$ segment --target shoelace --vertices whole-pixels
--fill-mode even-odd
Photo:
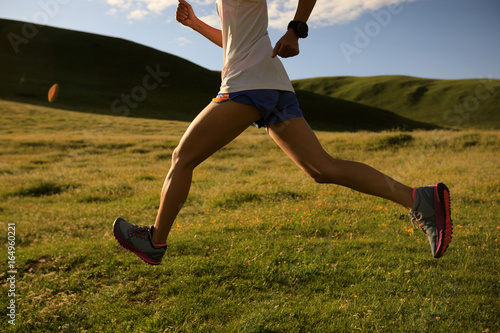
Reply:
[[[426,230],[421,227],[423,227],[423,223],[417,223],[420,222],[423,216],[420,212],[416,211],[410,210],[409,215],[411,218],[411,222],[414,230],[418,230],[419,226],[425,231]]]
[[[130,229],[129,230],[129,236],[132,236],[146,240],[147,240],[148,236],[148,231],[149,227],[145,226],[141,226],[135,225]]]

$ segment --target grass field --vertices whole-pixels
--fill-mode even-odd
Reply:
[[[341,187],[315,184],[290,161],[263,131],[252,128],[196,169],[191,194],[171,233],[168,252],[161,266],[150,266],[118,245],[111,230],[113,220],[120,215],[133,223],[152,224],[157,212],[159,193],[170,162],[171,153],[188,124],[183,122],[123,118],[76,113],[42,107],[0,101],[0,215],[2,250],[0,254],[1,293],[0,330],[7,332],[466,332],[500,332],[499,270],[500,198],[500,131],[464,131],[317,133],[325,148],[335,157],[363,161],[412,186],[444,182],[451,188],[455,236],[444,258],[433,260],[425,234],[413,230],[404,210],[386,201],[357,193]],[[9,297],[9,258],[7,229],[15,224],[15,298]],[[7,304],[15,299],[15,326],[9,324]]]

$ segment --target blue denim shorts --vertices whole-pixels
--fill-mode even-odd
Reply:
[[[256,106],[262,118],[255,122],[254,125],[259,128],[266,127],[271,124],[276,124],[297,117],[303,117],[302,111],[300,110],[298,101],[294,92],[288,91],[265,89],[258,89],[256,90],[249,90],[231,93],[218,94],[217,97],[212,99],[212,102],[218,103],[222,103],[230,100],[238,102],[243,104]]]

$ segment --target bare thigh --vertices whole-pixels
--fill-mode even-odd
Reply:
[[[254,122],[262,117],[255,106],[247,105],[232,101],[228,101],[223,103],[210,103],[192,122],[182,137],[178,146],[174,152],[173,161],[178,164],[193,169],[210,156],[230,142],[240,134]]]
[[[302,169],[317,181],[323,172],[325,165],[330,166],[335,161],[324,149],[314,133],[306,121],[303,117],[297,117],[278,124],[269,126],[269,134],[282,150]]]

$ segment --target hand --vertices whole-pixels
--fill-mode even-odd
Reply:
[[[180,23],[184,25],[189,27],[193,27],[197,19],[197,18],[190,4],[184,0],[179,0],[178,6],[176,12],[176,20]]]
[[[298,36],[293,29],[289,29],[285,34],[276,44],[273,50],[272,58],[278,55],[283,58],[293,57],[299,54],[299,45],[298,41],[299,37]]]

